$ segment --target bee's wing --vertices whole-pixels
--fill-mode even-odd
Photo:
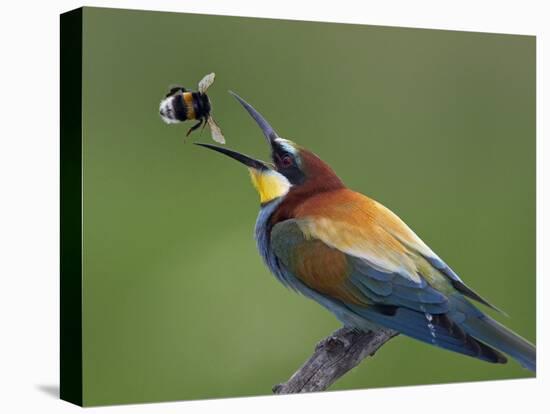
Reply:
[[[225,144],[225,139],[220,128],[219,127],[211,116],[208,117],[208,122],[213,140],[219,143],[224,144]]]
[[[215,73],[212,73],[208,74],[199,82],[198,87],[198,91],[201,93],[205,93],[214,81],[215,77]]]

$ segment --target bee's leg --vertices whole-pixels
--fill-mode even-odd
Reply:
[[[202,122],[202,118],[198,123],[192,126],[188,131],[186,135],[187,136],[189,136],[191,132],[192,132],[200,127],[203,121]]]
[[[202,120],[203,121],[202,126],[201,132],[203,131],[207,124],[207,119],[208,119],[207,117],[203,117]]]

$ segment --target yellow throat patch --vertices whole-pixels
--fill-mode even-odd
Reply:
[[[268,202],[276,198],[286,195],[290,189],[291,185],[285,176],[273,170],[260,170],[249,168],[251,179],[253,184],[260,196],[260,202],[263,204]]]

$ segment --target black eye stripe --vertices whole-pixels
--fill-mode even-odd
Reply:
[[[287,152],[280,152],[282,153],[276,152],[275,155],[276,159],[279,161],[286,157],[291,157],[292,159],[292,154],[291,154]]]
[[[272,153],[272,159],[275,165],[277,170],[282,174],[294,185],[298,185],[304,182],[305,178],[305,175],[303,171],[301,171],[299,164],[299,159],[293,154],[287,151],[280,147],[275,147]],[[283,161],[286,157],[290,161],[288,164]]]
[[[292,166],[293,162],[292,158],[288,155],[284,155],[281,160],[282,165],[286,167]]]
[[[293,166],[295,163],[294,158],[291,154],[287,153],[283,153],[281,154],[275,154],[275,161],[277,165],[283,168],[287,168]]]

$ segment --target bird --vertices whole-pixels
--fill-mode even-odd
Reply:
[[[371,331],[385,328],[434,346],[492,363],[502,364],[507,362],[506,354],[531,371],[536,372],[536,347],[482,311],[481,304],[497,311],[502,312],[472,289],[393,212],[377,201],[348,188],[329,165],[312,152],[288,139],[282,138],[256,109],[235,93],[230,91],[259,126],[270,148],[271,162],[265,162],[227,148],[201,142],[196,144],[225,155],[248,167],[252,183],[260,196],[260,208],[255,227],[255,239],[260,254],[268,268],[283,285],[315,301],[331,312],[344,326],[363,331]]]

